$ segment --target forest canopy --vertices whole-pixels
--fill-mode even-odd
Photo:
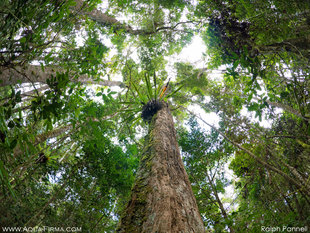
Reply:
[[[143,165],[144,155],[152,120],[161,109],[168,105],[172,115],[182,158],[206,232],[264,232],[267,226],[310,228],[310,2],[300,0],[202,1],[174,0],[2,0],[0,6],[0,223],[2,227],[76,227],[84,232],[115,232],[126,208],[130,202],[139,167]],[[178,58],[185,47],[191,46],[196,37],[201,39],[201,58],[187,53],[193,63]],[[214,114],[217,118],[216,124],[212,123]]]

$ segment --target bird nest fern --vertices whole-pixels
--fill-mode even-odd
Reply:
[[[147,72],[144,75],[144,81],[145,85],[138,85],[132,81],[129,82],[129,89],[132,93],[135,99],[135,102],[123,102],[125,103],[133,105],[131,109],[126,110],[132,112],[130,119],[132,120],[139,121],[138,117],[132,117],[141,111],[141,117],[145,122],[149,123],[154,115],[161,109],[165,106],[165,102],[168,98],[172,96],[182,88],[182,85],[174,91],[168,94],[167,92],[170,79],[168,81],[164,86],[163,81],[156,78],[155,71],[154,73],[152,83],[150,76]]]

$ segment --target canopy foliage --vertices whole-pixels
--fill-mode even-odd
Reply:
[[[310,2],[281,0],[265,1],[219,1],[203,0],[196,2],[184,0],[103,1],[97,0],[2,0],[0,4],[0,193],[0,226],[71,226],[82,227],[84,232],[114,232],[130,193],[148,125],[141,117],[141,111],[147,101],[159,98],[169,102],[176,121],[183,158],[206,228],[210,232],[259,232],[262,226],[306,226],[310,221],[310,124]],[[184,48],[196,37],[201,37],[206,46],[200,65],[176,59]],[[215,126],[211,124],[211,117],[216,114],[218,121]],[[202,117],[192,110],[193,105],[203,113]],[[169,79],[168,89],[162,92]]]

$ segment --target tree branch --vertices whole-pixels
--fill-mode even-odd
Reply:
[[[57,67],[44,67],[44,72],[40,66],[31,65],[27,65],[23,67],[8,68],[0,70],[0,87],[5,86],[11,85],[15,85],[21,83],[29,83],[29,82],[33,83],[37,82],[46,84],[48,79],[53,75],[54,77],[58,71],[58,73],[63,73],[67,71]],[[104,86],[115,86],[124,87],[124,84],[120,81],[101,80],[96,81],[87,75],[81,75],[77,78],[74,78],[74,73],[72,72],[68,74],[71,76],[70,79],[73,82],[79,82],[85,84],[96,84]]]
[[[81,0],[76,0],[76,5],[73,9],[80,14],[86,15],[87,16],[94,21],[103,26],[108,26],[112,27],[117,30],[122,29],[124,29],[126,33],[129,33],[133,35],[151,35],[163,30],[175,30],[176,27],[182,24],[199,23],[201,22],[199,22],[189,21],[176,23],[174,26],[167,26],[156,28],[152,30],[137,29],[133,29],[130,25],[123,23],[119,21],[115,18],[106,14],[99,10],[95,9],[91,11],[86,11],[82,8],[85,8],[86,4]],[[184,31],[187,33],[192,33],[190,32]]]

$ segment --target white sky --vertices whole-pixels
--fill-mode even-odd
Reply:
[[[207,52],[206,51],[206,47],[201,37],[197,35],[195,36],[194,36],[191,43],[183,49],[179,56],[178,54],[177,57],[179,57],[181,61],[190,63],[195,64],[196,68],[204,68],[205,66],[204,62],[203,61],[203,53]]]

